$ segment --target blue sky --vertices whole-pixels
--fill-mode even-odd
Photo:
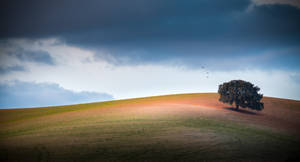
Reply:
[[[147,96],[176,93],[205,92],[216,92],[219,84],[232,79],[243,79],[252,82],[260,87],[263,95],[300,100],[300,4],[298,0],[192,0],[188,1],[172,0],[109,0],[92,0],[85,2],[79,0],[41,1],[37,0],[21,1],[2,1],[0,9],[0,92],[1,108],[47,106],[52,105],[69,104]]]

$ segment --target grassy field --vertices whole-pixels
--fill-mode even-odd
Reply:
[[[161,96],[123,100],[74,105],[40,108],[0,110],[0,161],[290,161],[299,159],[300,145],[300,101],[264,97],[265,109],[260,112],[248,110],[234,111],[228,106],[218,102],[218,95],[214,93],[200,93],[198,94],[185,94]]]

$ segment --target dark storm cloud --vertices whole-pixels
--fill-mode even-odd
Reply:
[[[6,74],[11,72],[20,71],[25,71],[25,68],[22,66],[16,66],[4,67],[0,66],[0,76],[2,74]]]
[[[69,43],[88,48],[104,48],[117,57],[125,56],[130,58],[134,63],[147,62],[157,62],[170,59],[179,59],[195,66],[201,65],[210,59],[225,60],[229,58],[238,58],[243,56],[256,55],[270,49],[276,50],[296,48],[300,41],[300,9],[289,5],[251,5],[250,0],[192,0],[188,1],[174,0],[109,0],[92,0],[88,1],[72,0],[49,1],[37,0],[29,1],[9,1],[1,3],[1,18],[0,35],[2,39],[13,37],[29,37],[40,38],[58,36]],[[293,58],[298,58],[299,50],[292,54]],[[199,62],[192,63],[194,59]]]
[[[35,107],[50,106],[57,105],[76,104],[90,102],[96,102],[108,100],[112,100],[114,98],[110,95],[105,93],[87,92],[75,92],[65,89],[61,87],[57,84],[51,83],[38,83],[30,82],[14,81],[9,82],[0,83],[0,108],[14,108]]]
[[[171,0],[160,1],[158,0],[113,0],[109,1],[97,0],[84,1],[76,0],[68,1],[64,0],[56,1],[30,0],[32,1],[12,1],[2,2],[1,13],[1,37],[38,36],[68,35],[73,38],[86,39],[87,43],[94,42],[113,43],[118,40],[140,41],[174,40],[214,40],[233,39],[239,36],[257,37],[261,36],[266,37],[271,34],[288,36],[299,34],[297,28],[300,24],[298,21],[300,17],[300,10],[295,7],[284,5],[266,5],[256,6],[249,12],[245,12],[251,3],[247,0],[232,0],[228,1],[216,0],[215,1],[207,0],[198,1],[194,0],[189,1]]]
[[[48,52],[39,50],[40,51],[36,51],[21,49],[17,49],[16,51],[8,53],[8,55],[14,56],[18,58],[19,60],[23,61],[34,62],[46,64],[50,65],[54,65],[55,64],[53,59]]]
[[[177,26],[175,30],[182,29],[191,29],[194,27],[189,25],[196,25],[201,21],[205,23],[210,22],[214,19],[229,13],[245,9],[249,3],[248,1],[234,0],[230,3],[219,0],[212,2],[207,0],[203,1],[191,1],[185,2],[177,0],[168,0],[164,1],[156,0],[113,0],[109,1],[97,0],[91,0],[87,2],[79,0],[64,0],[54,1],[33,0],[29,1],[12,1],[2,2],[1,13],[1,19],[4,23],[1,27],[1,37],[22,36],[34,36],[60,35],[64,33],[74,34],[74,32],[91,32],[96,31],[110,37],[103,39],[122,39],[123,36],[128,36],[137,37],[141,34],[143,35],[162,34],[166,31],[170,31],[170,27]],[[181,37],[179,32],[175,37]],[[212,27],[209,23],[207,27]],[[112,34],[117,31],[116,35]],[[164,34],[163,37],[169,36]]]

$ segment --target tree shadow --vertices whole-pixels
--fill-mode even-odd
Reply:
[[[240,108],[241,109],[236,110],[236,108],[230,107],[224,107],[224,109],[231,110],[232,111],[239,112],[244,114],[253,115],[260,115],[258,113],[250,111],[244,110]]]

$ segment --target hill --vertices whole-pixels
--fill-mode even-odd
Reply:
[[[264,97],[265,109],[260,112],[252,111],[247,109],[236,112],[230,106],[218,102],[218,94],[212,93],[201,93],[197,94],[186,94],[159,96],[103,102],[73,105],[40,108],[20,109],[0,109],[0,161],[7,161],[277,161],[296,160],[300,157],[296,154],[300,152],[300,101]]]

